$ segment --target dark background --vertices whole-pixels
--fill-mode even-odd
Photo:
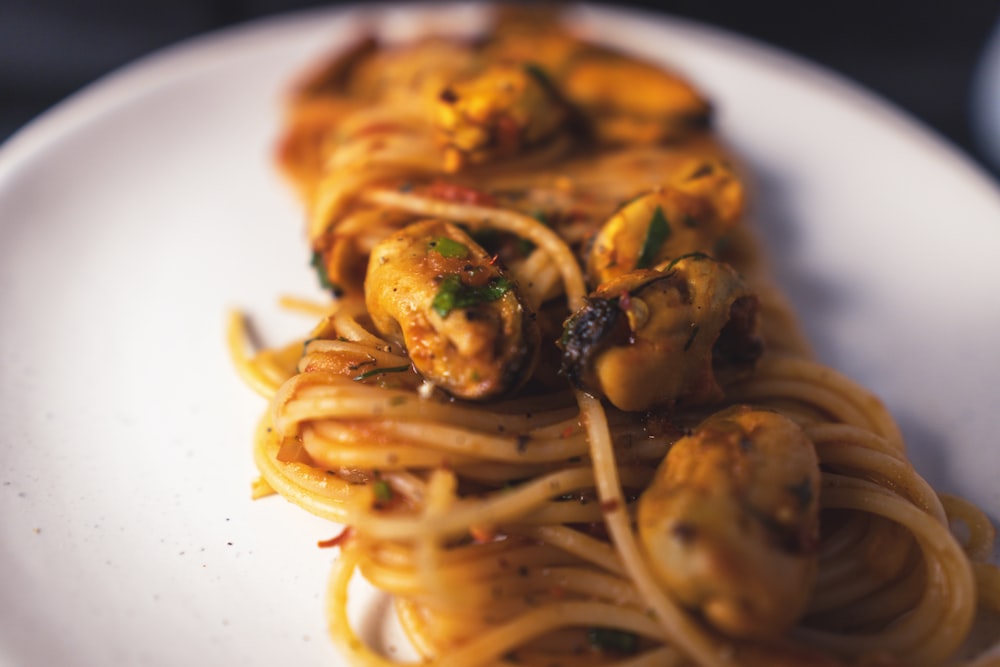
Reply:
[[[988,165],[973,134],[970,118],[970,98],[975,68],[994,25],[1000,20],[1000,0],[842,0],[816,3],[809,0],[677,0],[670,2],[639,2],[619,3],[695,19],[748,35],[798,54],[841,73],[888,99],[939,132],[976,160]],[[75,90],[135,58],[189,36],[283,11],[332,4],[303,0],[17,0],[0,0],[0,140]]]

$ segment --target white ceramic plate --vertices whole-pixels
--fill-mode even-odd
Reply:
[[[339,664],[325,633],[322,597],[332,553],[314,546],[336,530],[277,499],[249,502],[251,432],[264,403],[241,385],[230,365],[224,343],[224,317],[232,306],[250,311],[271,343],[304,332],[312,323],[278,311],[279,294],[317,294],[307,263],[301,212],[270,164],[284,83],[305,63],[351,35],[360,23],[358,11],[293,15],[198,39],[157,54],[103,80],[31,124],[0,150],[0,601],[0,663],[23,665],[81,664]],[[876,390],[899,416],[918,469],[940,488],[961,493],[1000,516],[997,445],[1000,311],[1000,198],[994,185],[959,154],[899,113],[831,74],[747,40],[706,28],[644,15],[594,10],[580,15],[605,40],[671,62],[698,81],[718,105],[720,130],[755,165],[760,181],[755,207],[779,272],[825,360]],[[377,627],[387,608],[367,593],[359,595],[358,620]],[[397,33],[413,29],[412,16],[387,11],[385,24]],[[475,8],[451,8],[437,19],[464,26]]]

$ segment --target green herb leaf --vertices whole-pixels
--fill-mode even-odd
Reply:
[[[588,640],[591,646],[595,649],[630,654],[636,652],[638,645],[638,637],[632,633],[620,630],[609,628],[590,628],[588,631]]]
[[[670,226],[661,207],[657,206],[650,221],[637,263],[635,268],[642,269],[651,267],[664,243],[671,233]]]
[[[694,251],[696,252],[687,253],[674,258],[667,266],[665,270],[668,271],[672,269],[681,261],[687,259],[699,260],[710,259],[712,258],[705,253]]]
[[[363,380],[378,375],[389,373],[394,373],[405,372],[410,369],[410,365],[401,365],[403,366],[380,368],[372,369],[352,378],[353,380],[358,381]]]
[[[336,296],[340,295],[343,291],[341,287],[330,280],[323,255],[320,251],[314,250],[311,255],[310,264],[316,272],[321,287],[330,291]]]
[[[391,501],[393,497],[393,493],[392,489],[388,483],[382,480],[373,482],[373,491],[376,501],[380,503],[387,503]]]
[[[463,284],[458,275],[449,275],[442,282],[431,304],[433,309],[442,317],[446,317],[451,311],[457,308],[466,308],[483,303],[495,301],[499,299],[511,289],[512,285],[508,280],[502,277],[496,277],[492,279],[485,285],[476,287]]]
[[[524,70],[543,85],[551,89],[554,88],[551,78],[546,70],[537,63],[529,62],[523,65]]]
[[[444,257],[449,258],[465,259],[469,256],[470,252],[469,248],[463,244],[447,237],[440,237],[428,243],[429,250],[436,252]]]
[[[300,356],[300,358],[306,355],[308,346],[310,343],[318,339],[313,337],[314,338],[308,338],[303,341],[302,350]]]

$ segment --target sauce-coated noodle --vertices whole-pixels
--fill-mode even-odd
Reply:
[[[771,282],[745,213],[746,175],[711,130],[711,105],[683,76],[582,40],[548,14],[523,9],[499,12],[494,30],[476,40],[434,38],[398,45],[368,37],[309,72],[292,93],[278,163],[302,198],[315,268],[335,297],[327,304],[289,304],[320,319],[311,334],[284,347],[248,354],[243,319],[233,318],[229,342],[240,373],[270,404],[255,437],[256,497],[275,493],[343,527],[329,594],[331,634],[353,665],[396,664],[362,644],[347,618],[347,584],[356,572],[388,593],[424,664],[460,667],[484,665],[898,665],[989,664],[992,658],[964,655],[978,614],[997,607],[1000,577],[990,564],[994,528],[978,509],[956,498],[940,497],[913,471],[897,424],[872,394],[813,359],[779,290]],[[950,532],[955,522],[965,527],[961,541]]]

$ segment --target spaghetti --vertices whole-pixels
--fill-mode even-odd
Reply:
[[[309,336],[284,347],[248,354],[244,322],[234,315],[229,340],[239,372],[270,404],[254,439],[258,497],[274,493],[346,529],[333,543],[340,547],[329,589],[330,629],[340,649],[356,666],[396,664],[366,646],[352,630],[346,611],[347,585],[356,572],[389,594],[423,664],[460,667],[484,665],[924,665],[1000,663],[969,643],[976,625],[999,605],[1000,575],[989,563],[995,529],[979,510],[959,499],[937,495],[909,464],[900,431],[877,397],[813,359],[748,227],[742,169],[710,130],[710,104],[681,76],[588,42],[550,16],[524,9],[500,13],[492,32],[475,40],[432,38],[389,46],[370,36],[309,72],[294,90],[278,160],[308,210],[307,232],[318,276],[335,297],[327,304],[290,304],[320,319]]]

